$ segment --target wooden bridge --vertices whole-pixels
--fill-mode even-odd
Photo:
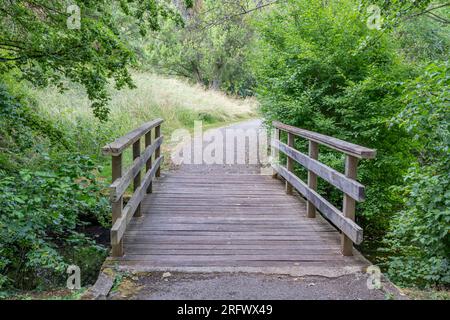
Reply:
[[[286,163],[272,163],[273,175],[263,175],[254,170],[230,170],[227,166],[213,165],[207,170],[200,165],[191,171],[187,166],[161,174],[160,169],[163,158],[160,151],[163,140],[161,133],[162,118],[144,125],[104,147],[103,154],[112,156],[112,184],[110,188],[113,226],[111,230],[112,255],[107,262],[125,269],[133,269],[141,271],[163,270],[208,271],[245,271],[317,274],[333,274],[332,270],[358,271],[370,264],[353,247],[353,243],[360,244],[363,240],[363,231],[355,222],[355,203],[364,200],[364,187],[356,181],[357,160],[375,158],[376,151],[324,135],[275,122],[271,145],[273,157],[278,158],[280,153],[285,155]],[[345,174],[341,173],[318,161],[319,144],[345,154]],[[343,192],[343,210],[339,210],[317,192],[317,182],[318,176]],[[122,160],[124,152],[128,147],[132,148],[133,162],[128,170],[122,171]],[[309,155],[294,149],[295,141],[298,137],[309,141]],[[308,181],[304,182],[294,174],[294,164],[300,165],[308,170]],[[124,207],[124,195],[130,187],[133,194]],[[141,152],[143,141],[145,149]]]

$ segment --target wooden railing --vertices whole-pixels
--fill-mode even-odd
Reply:
[[[286,193],[291,194],[294,187],[307,201],[307,216],[311,218],[315,217],[317,209],[342,232],[341,244],[342,254],[346,256],[352,255],[353,249],[353,243],[360,244],[364,238],[362,228],[355,223],[355,213],[356,201],[363,201],[365,196],[364,186],[357,182],[357,164],[359,159],[373,159],[376,155],[376,151],[321,134],[301,129],[278,122],[272,122],[275,129],[275,136],[272,140],[272,145],[276,158],[279,150],[287,156],[287,162],[286,167],[276,163],[272,164],[275,178],[278,174],[286,180]],[[346,155],[345,162],[345,175],[318,161],[319,144],[344,153]],[[320,177],[344,193],[342,212],[317,193],[317,177]],[[309,140],[309,154],[307,155],[295,149],[295,135]],[[306,184],[294,174],[294,160],[308,170],[308,180]],[[287,133],[287,144],[280,141],[280,130]]]
[[[111,234],[112,256],[118,257],[123,255],[123,243],[122,238],[125,232],[127,225],[133,216],[141,216],[140,204],[145,195],[152,192],[152,178],[160,176],[160,167],[163,160],[160,150],[163,139],[161,135],[161,129],[162,119],[158,119],[147,123],[102,148],[103,155],[112,155],[112,183],[110,186],[110,199],[112,207],[112,225]],[[123,174],[122,156],[124,151],[132,145],[133,162],[130,168]],[[134,192],[124,208],[123,204],[123,195],[131,183],[133,180],[133,188]],[[141,154],[141,138],[145,135],[145,150]],[[141,171],[145,165],[145,174],[143,180],[141,180]],[[152,143],[152,129],[154,129],[154,140]],[[154,160],[151,159],[154,153]]]

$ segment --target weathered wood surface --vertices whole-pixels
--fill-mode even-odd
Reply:
[[[148,165],[151,160],[151,157],[157,148],[159,148],[163,141],[163,136],[154,141],[154,143],[147,147],[142,155],[136,158],[131,166],[123,176],[113,182],[109,187],[110,191],[110,199],[114,202],[121,197],[131,183],[132,179],[136,177],[145,165],[147,172],[151,167],[151,161],[150,164],[150,168]]]
[[[309,141],[308,144],[308,154],[310,159],[314,161],[316,161],[318,158],[319,147],[318,143],[313,141]],[[308,178],[307,176],[308,182],[308,187],[315,191],[317,190],[317,183],[318,183],[316,171],[312,171],[311,169],[308,169]],[[310,218],[315,218],[317,213],[313,203],[311,201],[307,201],[307,217]]]
[[[141,203],[147,193],[147,190],[161,164],[163,160],[162,155],[156,159],[154,164],[150,171],[147,172],[141,185],[135,190],[133,195],[124,208],[121,217],[115,221],[111,230],[111,243],[114,245],[120,243],[127,226],[136,210]]]
[[[355,221],[355,216],[356,204],[355,200],[346,194],[344,194],[343,205],[343,213],[346,218]],[[345,162],[345,171],[346,177],[352,179],[356,179],[357,175],[357,167],[358,159],[354,157],[347,155]],[[349,238],[345,234],[341,236],[341,245],[342,253],[346,256],[352,255],[353,249],[353,244]]]
[[[118,155],[122,153],[128,146],[130,146],[151,130],[161,125],[164,120],[162,119],[156,119],[156,120],[143,124],[142,126],[117,139],[113,142],[107,145],[102,148],[102,153],[105,155]]]
[[[164,175],[153,183],[153,193],[146,195],[141,205],[143,217],[131,219],[123,236],[125,256],[113,258],[113,263],[123,263],[123,265],[138,265],[150,268],[209,267],[249,267],[253,268],[278,267],[363,267],[364,263],[360,260],[342,256],[340,249],[340,237],[336,229],[319,216],[315,219],[306,218],[305,202],[296,194],[287,196],[283,183],[268,176],[253,174],[228,174],[200,175],[174,171]]]
[[[311,189],[302,181],[292,173],[285,168],[281,166],[274,165],[275,170],[285,179],[291,183],[296,190],[297,190],[309,201],[328,219],[335,225],[350,239],[356,244],[360,244],[363,239],[363,230],[351,219],[344,215],[334,206],[315,191]]]
[[[295,135],[302,137],[306,139],[311,140],[336,150],[353,156],[358,158],[371,159],[375,158],[376,154],[376,150],[371,149],[348,142],[335,138],[318,133],[310,131],[287,125],[277,121],[274,121],[273,124],[274,127]]]
[[[273,141],[272,146],[278,149],[296,161],[304,167],[315,174],[358,201],[363,201],[365,196],[364,190],[364,186],[358,182],[353,178],[346,177],[345,175],[314,159],[306,155],[279,141]],[[288,167],[288,171],[292,171]],[[315,180],[315,186],[317,183]]]

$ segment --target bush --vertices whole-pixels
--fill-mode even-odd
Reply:
[[[450,285],[450,279],[450,163],[450,114],[449,110],[450,78],[448,63],[436,63],[427,67],[421,76],[407,83],[405,87],[404,100],[406,107],[394,120],[413,134],[419,145],[415,152],[418,156],[418,160],[408,171],[403,185],[395,189],[404,200],[404,209],[396,213],[391,223],[390,231],[385,242],[390,257],[387,262],[389,275],[398,282],[402,284],[423,286],[428,285]]]
[[[363,162],[359,164],[358,178],[367,188],[367,201],[358,206],[357,220],[364,227],[367,241],[363,244],[379,242],[386,232],[391,214],[399,209],[402,202],[392,191],[391,186],[400,184],[411,160],[411,140],[406,131],[398,126],[389,126],[390,119],[402,109],[400,98],[402,85],[401,80],[410,77],[410,71],[396,54],[395,48],[387,35],[368,29],[365,23],[364,9],[358,8],[357,1],[330,1],[324,6],[322,1],[291,0],[266,14],[256,23],[261,38],[259,48],[255,53],[254,69],[259,83],[257,90],[262,112],[268,121],[277,120],[299,127],[329,135],[372,148],[377,149],[377,159]],[[333,154],[325,148],[321,148],[321,160],[334,167],[342,168],[343,158]],[[341,207],[342,197],[338,191],[322,187],[334,204]]]
[[[50,276],[41,278],[40,274],[47,273],[53,277],[64,274],[66,265],[70,263],[70,259],[63,258],[66,251],[76,250],[80,247],[94,245],[84,234],[78,233],[76,229],[90,221],[101,222],[107,227],[108,200],[100,194],[101,187],[96,181],[92,172],[95,168],[89,160],[83,157],[67,158],[65,163],[51,163],[48,169],[44,171],[32,171],[28,169],[20,170],[18,174],[0,173],[0,200],[3,204],[2,213],[0,217],[0,240],[1,272],[5,282],[5,276],[9,283],[19,288],[30,289],[37,287],[44,281],[49,281]],[[96,248],[104,254],[105,249]]]
[[[97,257],[105,256],[106,250],[77,230],[88,223],[108,225],[109,202],[102,194],[103,185],[96,180],[95,172],[101,169],[90,158],[72,151],[67,153],[67,148],[62,141],[53,137],[61,132],[53,128],[49,122],[41,119],[28,108],[24,106],[25,101],[8,94],[5,87],[0,87],[0,100],[2,163],[0,170],[0,201],[2,205],[0,216],[0,290],[7,288],[31,289],[62,284],[66,266],[71,263],[78,261],[78,255],[70,252],[95,251]],[[99,261],[94,261],[91,265],[86,266],[88,274],[99,267]]]

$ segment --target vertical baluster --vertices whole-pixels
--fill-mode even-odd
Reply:
[[[345,174],[348,178],[355,179],[357,178],[357,168],[358,158],[346,154],[345,163]],[[343,206],[343,212],[344,216],[354,221],[355,219],[355,211],[356,203],[354,199],[344,193]],[[353,255],[353,242],[347,236],[342,233],[341,236],[341,248],[343,256],[349,256]]]
[[[155,128],[155,140],[159,138],[161,135],[161,129],[160,125]],[[159,158],[161,153],[160,147],[157,147],[155,151],[155,159]],[[159,167],[156,172],[155,176],[158,177],[160,177],[160,167]]]
[[[277,165],[279,164],[279,150],[273,147],[272,148],[272,162]],[[274,136],[273,135],[273,139],[275,143],[279,141],[280,139],[280,130],[281,129],[275,128],[273,132]],[[274,169],[273,168],[272,178],[277,178],[277,171]]]
[[[145,146],[146,148],[150,146],[152,144],[151,129],[145,136]],[[146,163],[146,174],[150,169],[151,171],[152,163],[152,155]],[[148,193],[152,193],[152,182],[150,182],[149,186],[146,191]]]
[[[294,160],[288,156],[287,157],[287,162],[286,166],[288,171],[291,172],[293,172],[294,164]],[[288,132],[288,140],[287,142],[288,146],[293,147],[294,147],[295,140],[295,136],[291,133]],[[287,180],[286,183],[286,193],[290,195],[292,195],[293,191],[293,187]]]
[[[134,160],[140,157],[141,153],[141,141],[139,138],[137,141],[133,143],[133,148],[132,146],[133,154],[133,160]],[[133,191],[136,191],[139,187],[141,183],[141,170],[140,170],[133,180]],[[136,218],[141,216],[141,206],[140,203],[136,209],[135,214]]]
[[[319,145],[317,142],[309,140],[309,157],[316,160],[318,159]],[[315,191],[317,190],[317,175],[310,170],[308,170],[308,187]],[[314,205],[314,204],[309,201],[307,201],[307,217],[310,218],[315,218],[316,216],[316,209]]]
[[[122,154],[116,156],[112,156],[112,181],[114,181],[122,176]],[[123,202],[123,197],[121,196],[116,202],[112,202],[112,224],[114,225],[117,219],[118,219],[122,216]],[[118,257],[123,255],[123,242],[122,240],[117,244],[112,244],[112,257]]]

